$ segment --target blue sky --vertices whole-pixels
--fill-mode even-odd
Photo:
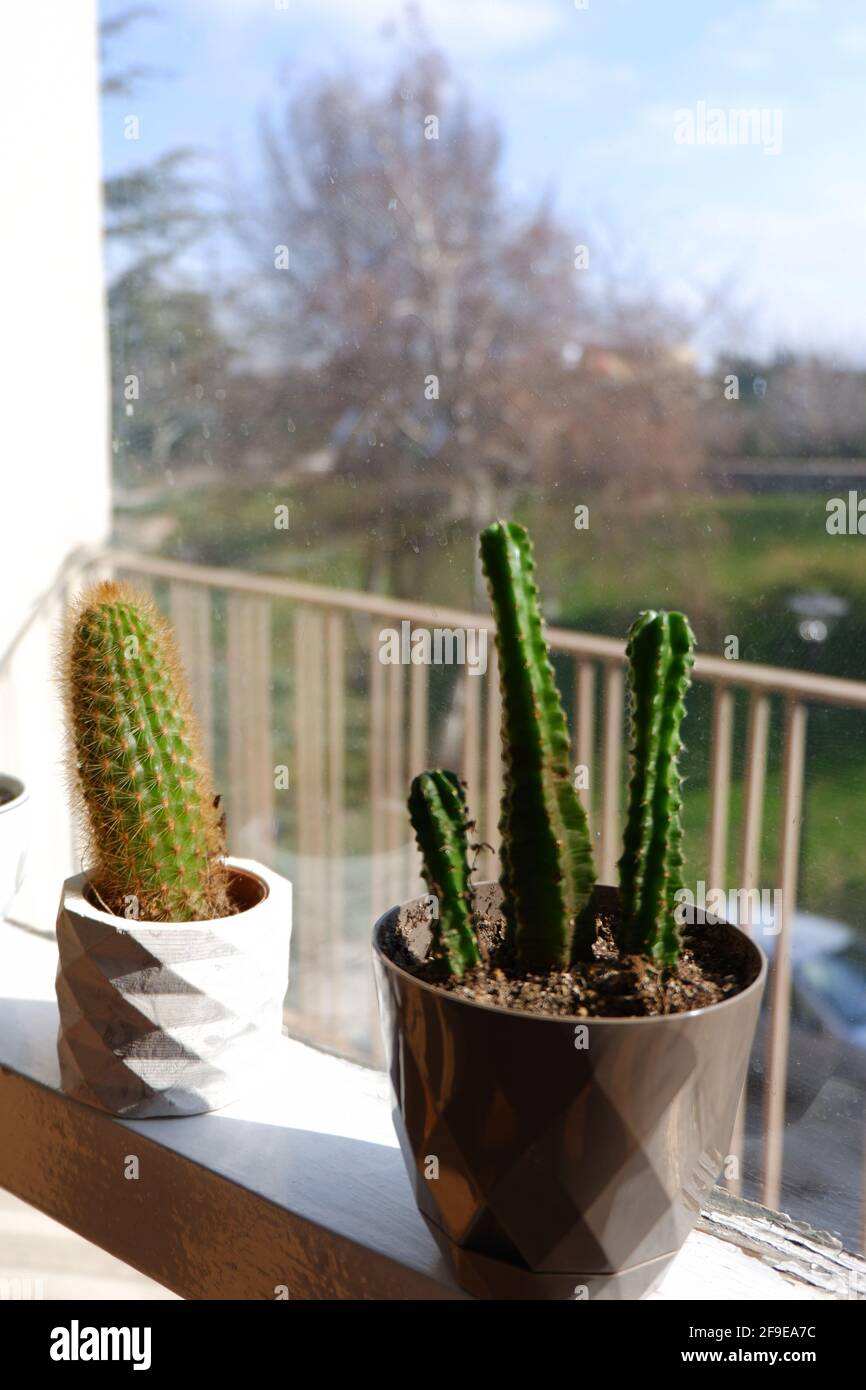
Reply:
[[[705,346],[731,342],[757,354],[781,345],[866,362],[866,120],[864,114],[866,3],[853,0],[593,0],[584,11],[571,0],[423,0],[418,6],[431,36],[452,60],[457,74],[504,129],[506,182],[517,201],[554,189],[560,218],[595,253],[595,263],[629,285],[651,284],[670,301],[696,313],[708,289],[718,301],[703,333]],[[145,83],[134,97],[106,101],[104,135],[106,168],[113,173],[180,144],[199,146],[243,169],[256,159],[257,123],[262,110],[278,110],[283,84],[346,66],[374,81],[393,60],[394,40],[383,33],[405,12],[405,0],[170,0],[160,17],[141,21],[113,43],[112,65],[149,64],[166,70],[166,79]],[[699,102],[709,109],[757,108],[781,114],[781,149],[769,155],[760,144],[682,144],[674,138],[678,110],[697,112]],[[140,140],[124,140],[123,118],[132,112],[140,118]],[[127,9],[131,0],[102,0],[103,18]]]

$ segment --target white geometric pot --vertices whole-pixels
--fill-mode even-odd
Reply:
[[[0,773],[0,793],[6,798],[0,802],[0,917],[4,914],[22,882],[29,837],[30,811],[29,795],[23,783],[16,778]]]
[[[148,923],[116,917],[95,906],[86,895],[87,875],[79,875],[65,882],[57,920],[59,954],[56,987],[60,1016],[58,1047],[62,1086],[68,1095],[126,1119],[191,1115],[227,1106],[258,1080],[282,1028],[282,1007],[288,979],[293,887],[285,878],[252,861],[229,858],[233,894],[241,910],[228,918],[185,923]]]

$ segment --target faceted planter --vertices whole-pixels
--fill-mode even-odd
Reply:
[[[72,1097],[126,1118],[192,1115],[226,1106],[259,1080],[270,1049],[281,1034],[283,1001],[288,979],[292,900],[290,882],[253,861],[229,859],[232,893],[240,912],[227,918],[187,923],[148,923],[116,917],[93,905],[84,874],[65,882],[57,922],[59,957],[56,986],[60,1015],[58,1049],[63,1090]]]
[[[395,1101],[394,1122],[418,1206],[461,1287],[477,1297],[503,1299],[638,1299],[655,1287],[690,1231],[727,1155],[767,972],[763,954],[744,933],[724,923],[704,929],[725,934],[742,957],[748,984],[739,994],[709,1008],[676,1015],[627,1019],[552,1019],[475,1003],[419,981],[385,954],[398,915],[414,955],[423,959],[429,944],[429,899],[420,899],[384,914],[374,929],[374,965],[387,1060]],[[476,896],[480,906],[499,904],[498,886],[482,885]],[[617,889],[596,888],[599,907],[615,904]]]
[[[23,783],[16,778],[0,773],[0,917],[6,911],[22,882],[29,837],[30,813],[29,795]]]

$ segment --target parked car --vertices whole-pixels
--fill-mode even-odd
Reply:
[[[791,950],[791,995],[790,1040],[787,1085],[787,1116],[789,1123],[806,1111],[830,1076],[866,1086],[866,935],[851,925],[804,911],[795,914]],[[763,1044],[768,1017],[766,1008],[758,1034],[755,1070],[762,1073]],[[772,963],[776,953],[778,936],[761,935],[761,943]]]

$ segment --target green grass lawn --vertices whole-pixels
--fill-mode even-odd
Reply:
[[[866,929],[866,857],[863,853],[864,793],[866,786],[866,758],[861,757],[844,768],[836,768],[825,774],[813,761],[807,765],[804,816],[801,834],[801,875],[798,894],[800,908],[819,914],[834,917]],[[685,787],[685,845],[688,865],[687,880],[690,884],[701,878],[707,883],[706,849],[709,823],[709,793],[707,787]],[[766,789],[760,886],[771,889],[779,883],[777,856],[781,808],[779,773],[775,770],[769,774]],[[731,800],[731,831],[725,889],[738,885],[741,845],[742,783],[733,784]]]

